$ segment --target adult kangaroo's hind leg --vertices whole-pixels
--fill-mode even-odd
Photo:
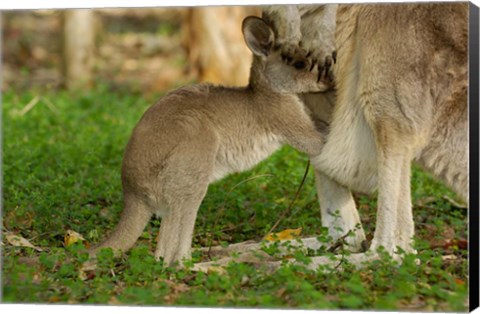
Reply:
[[[152,215],[152,211],[150,209],[144,202],[133,195],[126,194],[124,198],[125,206],[121,216],[120,220],[111,234],[102,243],[90,250],[90,254],[94,254],[103,248],[111,248],[115,251],[126,251],[132,247],[143,231],[148,223]]]
[[[408,252],[412,251],[410,239],[413,234],[414,224],[412,214],[412,207],[410,199],[410,170],[412,158],[411,147],[409,147],[409,135],[394,131],[396,129],[391,125],[383,123],[377,121],[375,134],[377,143],[378,177],[378,202],[377,217],[375,231],[370,250],[376,252],[379,247],[383,247],[392,257],[398,245]]]
[[[328,228],[329,234],[332,238],[333,243],[345,237],[345,241],[349,249],[353,252],[358,252],[362,251],[366,238],[352,194],[349,189],[337,183],[318,170],[315,170],[315,180],[318,198],[320,205],[322,225]],[[352,231],[351,236],[347,234]]]
[[[402,168],[399,197],[397,208],[397,219],[395,235],[397,242],[397,246],[399,247],[407,253],[412,253],[416,254],[416,250],[413,248],[414,226],[413,212],[411,198],[411,188],[410,184],[411,172],[411,161],[405,158]]]

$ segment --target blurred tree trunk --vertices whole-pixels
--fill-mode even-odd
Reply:
[[[94,11],[86,9],[84,10],[64,10],[63,15],[63,73],[65,81],[65,86],[69,89],[76,89],[86,87],[90,84],[93,61],[95,25],[94,24]]]
[[[227,85],[244,85],[248,82],[249,70],[251,62],[251,54],[244,41],[241,29],[242,22],[245,17],[249,15],[261,15],[261,7],[231,6],[224,6],[220,7],[201,7],[191,8],[186,15],[185,42],[187,48],[191,69],[200,81],[205,81]]]

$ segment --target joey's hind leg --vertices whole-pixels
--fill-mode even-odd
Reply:
[[[190,254],[192,239],[197,213],[214,173],[215,158],[218,145],[215,135],[209,132],[210,130],[205,128],[192,133],[196,135],[178,146],[171,156],[159,180],[162,185],[161,192],[167,210],[162,218],[155,255],[156,259],[163,257],[166,264],[170,265],[177,261],[190,258]],[[197,134],[203,134],[199,138]]]
[[[179,203],[174,205],[169,209],[167,214],[162,219],[160,229],[157,240],[157,246],[155,252],[155,257],[157,260],[162,256],[166,265],[171,265],[177,261],[181,263],[183,259],[189,259],[191,252],[191,245],[197,213],[203,197],[185,202],[180,201]]]
[[[179,157],[174,161],[172,169],[177,170],[169,175],[164,177],[164,181],[167,181],[164,187],[164,197],[166,204],[166,212],[162,218],[155,255],[156,260],[163,256],[165,264],[170,265],[177,261],[181,263],[183,259],[189,259],[193,234],[197,213],[203,199],[207,191],[209,181],[212,175],[213,163],[213,159],[201,154],[185,153],[185,155]]]
[[[189,259],[191,252],[191,245],[197,213],[207,190],[213,167],[213,160],[199,151],[197,154],[185,149],[182,156],[179,156],[172,161],[170,169],[167,169],[166,174],[163,178],[165,184],[163,188],[166,211],[162,218],[161,224],[157,240],[157,246],[155,252],[155,257],[157,260],[162,256],[166,265],[171,265],[177,261],[181,263],[183,259]],[[190,147],[194,149],[194,144]]]
[[[333,243],[344,237],[349,250],[356,252],[363,251],[366,238],[355,203],[350,190],[334,181],[319,171],[315,169],[315,180],[321,212],[322,226],[328,228],[328,233]],[[346,235],[351,231],[352,235]]]

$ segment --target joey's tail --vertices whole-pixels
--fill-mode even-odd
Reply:
[[[103,248],[111,248],[115,251],[119,250],[123,252],[131,248],[135,243],[142,233],[150,219],[152,215],[152,213],[148,207],[141,201],[134,201],[126,199],[125,202],[125,207],[121,215],[120,220],[111,234],[101,243],[89,251],[94,254]]]

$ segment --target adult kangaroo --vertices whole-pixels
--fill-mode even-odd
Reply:
[[[412,240],[414,233],[410,187],[411,163],[415,161],[450,187],[468,203],[468,119],[467,112],[468,4],[464,3],[422,4],[384,4],[338,5],[336,12],[335,44],[337,51],[335,68],[336,100],[325,145],[320,155],[311,160],[315,168],[323,225],[329,227],[330,232],[336,239],[350,230],[355,230],[360,222],[350,190],[370,193],[378,189],[378,207],[376,227],[370,250],[375,252],[380,246],[393,255],[397,247],[413,253]],[[359,250],[364,234],[360,228],[353,244]],[[301,29],[311,29],[326,23],[322,20],[309,19],[310,26]],[[302,42],[317,41],[307,36],[318,36],[318,32],[304,32]],[[277,17],[288,21],[289,14]],[[343,231],[339,232],[338,225]]]

